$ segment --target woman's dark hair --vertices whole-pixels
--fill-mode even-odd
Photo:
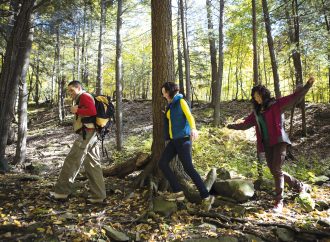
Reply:
[[[78,80],[74,80],[72,81],[67,85],[69,86],[73,86],[77,88],[77,87],[81,86],[82,88],[82,86],[81,82],[77,81]]]
[[[162,85],[162,89],[163,87],[168,94],[169,92],[169,95],[172,99],[175,95],[179,90],[179,87],[176,83],[172,82],[166,82]]]
[[[262,109],[266,109],[271,101],[275,100],[275,99],[271,97],[271,94],[269,90],[263,85],[257,85],[253,87],[251,93],[252,101],[255,111],[256,111],[258,115]],[[258,104],[254,98],[255,91],[256,92],[258,92],[262,99],[262,104]]]

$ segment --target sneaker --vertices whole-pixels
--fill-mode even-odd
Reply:
[[[274,208],[271,210],[275,213],[282,213],[283,209],[283,201],[278,201],[277,203],[276,201]]]
[[[68,194],[61,194],[54,192],[50,192],[50,196],[55,199],[60,200],[67,199],[68,198]]]
[[[310,193],[312,189],[310,185],[306,184],[303,184],[298,191],[300,192],[298,193]]]
[[[210,196],[212,195],[208,196],[208,197],[203,199],[201,204],[202,208],[202,210],[203,210],[207,212],[211,209],[213,202],[214,204],[214,198],[215,200],[214,196]]]
[[[93,204],[98,204],[103,203],[104,199],[100,199],[91,198],[87,199],[87,202]]]
[[[165,198],[165,200],[170,201],[183,201],[185,198],[183,191],[179,191],[181,192],[171,193],[169,193]]]

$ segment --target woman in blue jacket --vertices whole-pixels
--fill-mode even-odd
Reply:
[[[187,103],[183,98],[183,94],[179,94],[179,89],[178,85],[172,82],[166,82],[162,87],[162,94],[168,103],[165,113],[165,123],[164,128],[165,140],[169,140],[169,141],[159,161],[159,166],[167,180],[168,180],[173,191],[166,199],[169,201],[181,201],[185,199],[184,194],[178,180],[168,164],[177,154],[181,162],[185,171],[191,178],[198,190],[202,199],[202,204],[205,210],[209,210],[214,200],[214,196],[210,196],[200,176],[193,166],[191,152],[192,141],[198,138],[198,134],[193,116]]]

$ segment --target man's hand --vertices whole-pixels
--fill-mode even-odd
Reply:
[[[314,77],[310,77],[308,81],[307,82],[308,84],[313,85],[313,84],[315,81]]]
[[[78,109],[78,105],[74,105],[76,106],[72,106],[70,109],[71,113],[76,114]]]
[[[191,132],[191,137],[192,141],[196,140],[198,137],[198,131],[196,129],[192,129]]]

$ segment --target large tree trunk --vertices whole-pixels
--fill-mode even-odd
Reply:
[[[103,40],[105,33],[106,13],[106,2],[105,0],[101,0],[101,9],[100,28],[99,40],[98,53],[97,73],[96,95],[100,95],[104,92],[102,91],[103,87]]]
[[[181,46],[181,39],[180,26],[181,26],[180,23],[181,18],[180,15],[180,8],[178,8],[177,26],[177,43],[178,61],[178,69],[179,83],[180,93],[184,95],[185,95],[184,81],[183,74],[183,64]],[[181,0],[178,0],[178,7],[179,5],[179,1]]]
[[[218,98],[216,91],[217,89],[218,75],[216,51],[215,39],[215,35],[214,33],[212,17],[211,0],[206,0],[207,15],[208,25],[208,36],[210,52],[211,70],[211,94],[212,92],[211,105],[214,107],[216,103],[216,99]]]
[[[328,101],[330,104],[330,41],[328,38],[328,46],[327,44],[328,48],[328,57],[327,55],[328,61]],[[328,35],[330,35],[330,25],[328,17],[328,14],[326,12],[326,7],[325,2],[326,1],[322,0],[322,5],[324,12],[324,16],[327,32],[328,30]]]
[[[117,150],[121,151],[122,147],[122,41],[121,37],[122,21],[122,0],[118,0],[117,19],[117,23],[116,44],[116,134]]]
[[[82,31],[83,31],[82,35],[81,52],[81,74],[81,80],[83,84],[87,86],[88,84],[87,82],[86,84],[85,74],[86,70],[84,69],[86,68],[85,64],[86,46],[86,30],[87,12],[87,1],[84,0],[84,5],[83,20],[83,24]]]
[[[28,96],[27,91],[27,87],[26,76],[29,66],[29,57],[32,45],[33,39],[33,30],[32,28],[28,38],[27,47],[27,52],[25,62],[22,71],[19,87],[19,92],[18,115],[18,136],[16,149],[16,153],[14,161],[14,164],[20,164],[24,162],[26,158],[26,150],[27,128],[27,98]]]
[[[186,94],[185,98],[190,105],[191,103],[191,91],[190,72],[190,63],[189,50],[187,36],[187,27],[186,23],[185,10],[183,2],[183,0],[180,0],[180,7],[179,5],[181,16],[181,24],[182,36],[184,53],[185,67],[186,88]]]
[[[165,0],[161,1],[157,0],[151,0],[152,38],[152,106],[153,128],[153,137],[151,161],[144,170],[140,177],[140,180],[137,181],[138,185],[143,185],[146,178],[152,173],[157,177],[161,177],[161,174],[157,164],[161,156],[165,143],[163,139],[163,128],[164,122],[163,117],[164,101],[160,92],[162,86],[164,82],[175,80],[174,55],[173,50],[171,10],[171,0]]]
[[[267,35],[267,40],[270,54],[272,69],[274,82],[274,86],[276,98],[282,97],[281,96],[281,94],[279,86],[279,79],[277,63],[274,48],[274,44],[271,29],[271,25],[270,20],[268,7],[267,0],[262,0],[262,4],[264,17],[265,26]]]
[[[223,52],[223,25],[224,5],[224,0],[220,0],[220,6],[219,27],[219,67],[218,76],[219,74],[216,84],[215,94],[214,97],[215,97],[214,104],[215,104],[214,109],[214,126],[219,126],[220,122],[220,108],[221,92],[222,86],[224,57]]]
[[[252,17],[253,35],[253,81],[254,85],[257,85],[259,81],[258,80],[258,60],[257,41],[257,30],[256,11],[256,0],[252,0]]]
[[[7,44],[5,57],[3,66],[2,67],[0,83],[0,170],[6,170],[5,152],[7,141],[8,131],[13,115],[12,110],[16,97],[15,92],[18,85],[19,79],[22,75],[23,66],[26,59],[29,58],[28,44],[29,34],[30,36],[31,18],[32,12],[35,0],[26,0],[23,1]]]

